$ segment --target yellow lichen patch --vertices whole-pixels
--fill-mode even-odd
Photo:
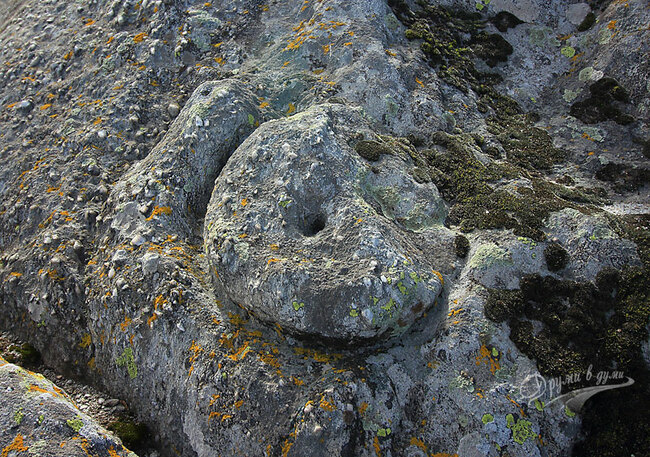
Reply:
[[[500,365],[498,360],[493,356],[491,351],[483,344],[480,348],[478,357],[476,355],[476,365],[479,366],[483,363],[489,367],[491,373],[495,374],[496,371],[500,369]]]
[[[241,200],[241,205],[245,207],[248,203],[248,200],[245,198]]]
[[[8,457],[9,453],[13,451],[14,452],[19,453],[23,452],[27,452],[29,448],[24,443],[23,435],[22,437],[21,433],[17,434],[12,443],[5,447],[0,455],[2,457]]]
[[[375,451],[376,457],[381,457],[381,449],[378,438],[379,437],[375,436],[373,442],[373,447]]]
[[[10,276],[15,277],[20,277],[24,274],[17,272],[12,272],[11,271]]]
[[[280,367],[280,364],[278,360],[271,354],[264,352],[260,352],[259,355],[260,360],[265,363],[277,369],[281,368]]]
[[[152,220],[155,216],[162,214],[167,215],[171,215],[172,211],[170,207],[165,207],[155,206],[150,216],[145,219],[148,221]]]
[[[367,410],[369,406],[369,404],[368,403],[364,401],[364,403],[363,401],[359,407],[359,413],[362,415],[364,415]]]
[[[119,324],[122,331],[123,332],[125,332],[129,325],[131,324],[132,320],[132,319],[125,315],[125,318],[123,322]]]
[[[83,335],[80,344],[79,342],[79,347],[84,348],[85,348],[89,347],[92,343],[92,338],[90,334],[88,333],[87,333]]]
[[[139,43],[143,41],[145,37],[149,36],[144,32],[141,32],[133,37],[133,41],[136,43]]]
[[[294,376],[291,376],[291,380],[293,381],[295,385],[300,386],[304,385],[305,384],[304,381]]]
[[[319,407],[324,410],[330,412],[336,410],[336,406],[333,404],[331,400],[330,401],[326,400],[324,395],[323,394],[319,403]]]
[[[48,390],[40,387],[34,384],[33,384],[31,385],[30,385],[28,391],[33,392],[46,393],[51,395],[54,397],[59,397],[66,398],[62,393],[62,391],[57,392],[58,389],[53,386],[54,390]]]
[[[411,437],[410,441],[410,445],[413,446],[415,446],[421,449],[426,452],[427,450],[427,448],[423,441],[415,437]]]
[[[343,356],[342,354],[338,353],[329,354],[314,350],[300,347],[294,347],[294,352],[298,355],[302,355],[304,359],[313,358],[316,362],[323,363],[328,363],[332,361],[340,360]]]
[[[386,49],[385,52],[387,55],[394,57],[397,55],[396,53],[388,49]]]
[[[250,345],[249,347],[250,342],[246,341],[239,349],[232,354],[227,355],[225,356],[232,360],[238,362],[244,359],[246,355],[250,352]]]
[[[265,108],[271,105],[269,103],[265,101],[266,102],[262,102],[259,106],[260,110],[261,109]]]
[[[423,87],[424,87],[424,83],[416,77],[415,79],[416,83],[417,83]]]
[[[296,111],[295,105],[293,103],[289,103],[287,112],[286,113],[288,116]]]
[[[434,274],[438,277],[440,281],[442,286],[444,286],[444,279],[441,273],[435,270],[432,270],[433,274]]]
[[[52,106],[52,104],[45,104],[40,107],[40,109],[41,111],[46,110]]]

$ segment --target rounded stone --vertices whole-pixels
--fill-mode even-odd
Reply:
[[[439,229],[446,215],[446,208],[434,184],[418,184],[407,171],[413,165],[408,155],[396,149],[371,164],[358,155],[349,144],[361,132],[374,137],[358,111],[339,105],[321,105],[287,119],[269,122],[262,126],[237,149],[217,179],[205,220],[204,243],[218,289],[260,318],[277,324],[292,333],[348,342],[381,338],[403,332],[434,303],[442,288],[442,276],[435,271],[416,240],[419,232]]]

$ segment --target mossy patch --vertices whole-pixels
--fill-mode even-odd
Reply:
[[[608,369],[611,363],[627,366],[640,356],[640,345],[647,336],[646,326],[650,317],[650,293],[645,285],[649,281],[647,270],[635,267],[628,267],[620,273],[610,268],[603,269],[598,275],[595,283],[585,282],[562,281],[549,276],[543,277],[538,274],[523,276],[520,291],[502,290],[491,290],[485,308],[486,317],[497,322],[507,321],[511,329],[510,337],[520,350],[537,361],[538,367],[544,375],[557,376],[586,371],[590,364],[603,363],[602,369]],[[543,329],[537,333],[533,331],[531,319],[543,323]]]
[[[589,97],[572,105],[570,109],[570,114],[587,124],[592,124],[609,120],[614,121],[622,125],[626,125],[634,122],[634,118],[630,115],[622,112],[619,106],[630,101],[628,92],[614,79],[609,77],[604,77],[594,83],[589,87],[590,95]]]
[[[549,169],[554,164],[564,160],[565,152],[555,147],[551,138],[545,130],[532,126],[528,117],[523,115],[515,115],[513,116],[492,117],[487,120],[488,131],[496,136],[506,152],[508,161],[512,163],[528,169],[535,170]]]
[[[422,152],[429,164],[432,179],[446,200],[452,202],[448,218],[449,223],[459,225],[461,230],[470,231],[476,228],[486,229],[499,228],[513,229],[516,235],[530,237],[538,241],[546,238],[541,229],[544,220],[549,213],[568,207],[579,208],[578,203],[596,203],[601,199],[596,195],[547,181],[527,168],[534,166],[536,159],[530,159],[533,163],[528,162],[525,152],[519,152],[519,166],[506,162],[480,161],[478,156],[481,152],[480,143],[474,136],[467,134],[452,135],[438,131],[433,137],[433,141],[439,148]],[[496,184],[505,180],[514,180],[524,178],[530,181],[530,186],[507,188]],[[520,139],[512,141],[508,148],[516,148],[516,143],[526,141]],[[550,153],[546,161],[553,162],[554,153]]]
[[[465,236],[461,235],[457,235],[454,240],[454,246],[456,255],[460,258],[465,258],[469,252],[470,246],[469,240]]]
[[[116,359],[116,365],[119,367],[126,367],[130,378],[135,379],[138,373],[137,366],[134,359],[133,352],[131,348],[126,348],[123,352],[121,356]]]
[[[377,141],[369,140],[361,140],[355,145],[354,149],[360,156],[369,161],[377,161],[382,154],[392,154],[392,149],[388,146]]]
[[[596,20],[596,16],[593,12],[589,12],[585,17],[582,22],[578,25],[577,30],[581,32],[587,31],[588,30],[595,24]]]
[[[514,15],[506,11],[502,11],[498,13],[490,20],[500,32],[505,33],[509,28],[513,28],[518,25],[524,23]]]
[[[612,183],[615,190],[619,192],[632,192],[637,190],[650,182],[650,169],[632,166],[627,164],[610,162],[601,167],[595,174],[596,179],[603,181]]]
[[[148,429],[144,424],[138,423],[128,419],[122,419],[109,424],[107,428],[119,437],[127,448],[137,450],[143,448],[146,442],[151,439],[150,433]]]
[[[569,258],[567,251],[563,247],[557,243],[550,243],[544,250],[544,254],[548,269],[553,272],[558,271],[562,269],[567,265]]]

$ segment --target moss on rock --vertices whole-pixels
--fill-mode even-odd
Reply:
[[[557,243],[550,243],[544,250],[544,254],[549,271],[558,271],[564,268],[568,262],[569,258],[567,251],[561,246]]]

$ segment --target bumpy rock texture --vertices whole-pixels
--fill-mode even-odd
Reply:
[[[82,456],[93,455],[105,457],[137,457],[134,453],[125,448],[119,439],[100,426],[78,408],[65,392],[40,375],[10,364],[0,357],[0,388],[2,392],[0,399],[0,444],[4,456],[27,454],[55,456]]]
[[[1,328],[31,343],[49,366],[122,397],[156,436],[162,455],[331,456],[446,456],[649,455],[650,417],[639,405],[649,394],[648,200],[650,11],[642,0],[585,2],[528,0],[354,1],[325,0],[204,2],[191,0],[58,2],[0,1],[0,42],[3,70],[0,74],[0,280]],[[18,455],[42,440],[90,443],[93,453],[127,453],[84,416],[58,428],[38,428],[39,405],[24,403],[22,421],[0,437],[3,456]],[[624,371],[636,384],[595,396],[578,415],[532,382],[590,370]],[[4,377],[34,377],[9,364],[0,367]],[[14,420],[15,408],[3,396],[0,417]]]

